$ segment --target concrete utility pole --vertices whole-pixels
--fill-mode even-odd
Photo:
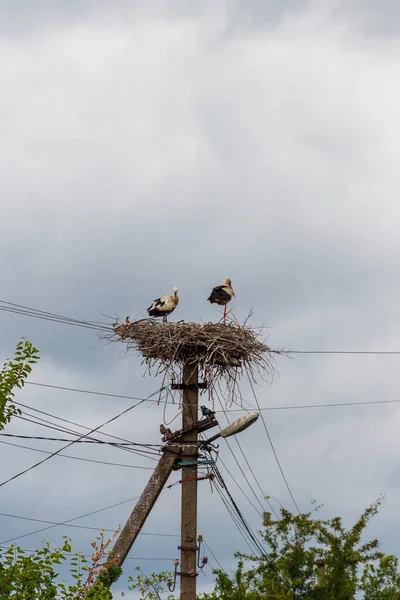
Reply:
[[[130,516],[118,538],[109,556],[108,561],[120,567],[127,556],[129,551],[145,523],[146,520],[172,471],[179,454],[172,448],[167,448],[156,467]]]
[[[197,464],[198,450],[197,446],[198,436],[198,429],[195,427],[198,421],[198,362],[184,362],[182,384],[183,396],[182,429],[187,432],[182,434],[182,462],[191,462],[195,464],[182,465],[181,526],[181,544],[180,549],[181,553],[180,566],[180,600],[196,600],[197,554]]]

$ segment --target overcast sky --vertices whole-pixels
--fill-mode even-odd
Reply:
[[[1,299],[81,319],[100,320],[106,315],[141,315],[152,300],[178,286],[181,300],[173,319],[218,320],[221,311],[205,302],[211,288],[230,276],[237,296],[231,306],[241,322],[253,308],[252,325],[267,325],[270,345],[300,350],[400,350],[399,300],[399,114],[400,7],[392,0],[376,3],[371,0],[279,1],[171,2],[0,0],[0,155],[2,288]],[[380,537],[383,551],[398,554],[399,436],[400,404],[277,410],[264,413],[281,464],[301,511],[310,510],[313,498],[324,505],[322,515],[343,515],[347,526],[383,492],[387,498],[369,533]],[[0,359],[10,355],[22,335],[39,347],[42,358],[30,381],[142,397],[155,392],[161,381],[144,375],[139,359],[99,340],[96,332],[1,312]],[[138,496],[151,472],[57,457],[0,488],[1,513],[60,522]],[[256,390],[262,407],[272,407],[400,399],[398,376],[400,356],[306,355],[277,359],[278,378]],[[16,398],[30,406],[93,428],[132,405],[134,401],[28,386]],[[225,569],[234,567],[233,551],[247,549],[218,496],[200,482],[199,530]],[[263,491],[294,509],[260,420],[239,439]],[[137,442],[160,443],[158,424],[174,417],[178,410],[148,403],[136,408],[104,430]],[[171,569],[180,538],[141,536],[132,549],[126,572],[139,563],[144,571]],[[145,527],[147,533],[179,534],[180,486],[164,491]],[[64,534],[72,535],[75,549],[88,553],[95,531],[60,527],[19,539],[22,548],[37,548],[43,538],[60,545]],[[68,455],[149,467],[155,462],[115,449],[80,444],[68,450]],[[1,481],[45,457],[37,452],[0,444]],[[112,528],[124,523],[134,503],[129,502],[75,522],[84,526]],[[2,542],[46,525],[7,517],[0,517]],[[254,529],[260,527],[260,517],[221,465],[233,495]],[[221,443],[220,456],[244,492],[255,500],[225,443]],[[30,435],[53,435],[51,430],[23,421],[13,421],[6,432]],[[8,440],[47,451],[62,447],[55,442]],[[211,569],[197,579],[201,590],[211,587]],[[255,404],[245,384],[242,388],[251,407]],[[126,575],[117,589],[126,588]],[[238,453],[243,470],[249,470]]]

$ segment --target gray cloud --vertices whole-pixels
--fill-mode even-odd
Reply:
[[[398,36],[400,29],[400,9],[398,3],[393,0],[384,0],[379,5],[372,1],[351,0],[347,3],[340,0],[334,3],[335,9],[335,14],[344,20],[350,21],[352,26],[360,30],[365,34],[378,34],[384,38],[388,36]]]

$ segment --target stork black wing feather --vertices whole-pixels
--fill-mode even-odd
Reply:
[[[218,300],[229,301],[231,298],[230,294],[225,290],[225,286],[222,285],[214,287],[208,299],[212,304]]]
[[[157,298],[159,299],[154,300],[150,307],[146,310],[150,316],[163,316],[163,312],[159,313],[159,309],[163,307],[165,304],[165,300],[164,302],[161,298]]]

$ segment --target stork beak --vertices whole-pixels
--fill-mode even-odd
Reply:
[[[235,297],[235,293],[232,288],[232,293],[233,297]]]

